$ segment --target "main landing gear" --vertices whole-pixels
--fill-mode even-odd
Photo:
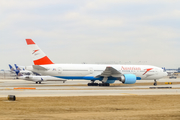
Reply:
[[[91,81],[91,83],[86,84],[89,86],[110,86],[110,84],[108,83],[101,83],[97,84],[99,83],[93,83],[96,81]]]
[[[41,82],[36,82],[37,85],[38,83],[41,84]]]
[[[96,81],[91,81],[91,83],[86,84],[89,86],[98,86],[98,83],[93,83]]]
[[[154,86],[157,86],[157,82],[155,78],[154,82]]]
[[[110,84],[108,83],[99,83],[99,86],[110,86]]]

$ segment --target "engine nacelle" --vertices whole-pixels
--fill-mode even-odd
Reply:
[[[136,76],[133,74],[124,74],[124,75],[120,77],[120,81],[124,84],[132,84],[136,83]]]

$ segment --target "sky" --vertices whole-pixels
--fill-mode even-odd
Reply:
[[[26,38],[31,38],[46,54],[54,63],[83,63],[92,64],[96,63],[129,64],[145,64],[169,68],[176,68],[180,67],[180,57],[179,53],[180,49],[180,0],[1,0],[0,3],[0,69],[9,69],[8,64],[17,64],[21,66],[29,66],[33,64],[31,55],[25,41]]]

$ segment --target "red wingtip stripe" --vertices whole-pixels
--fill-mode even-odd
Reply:
[[[26,39],[27,45],[35,44],[33,40],[31,39]]]
[[[55,64],[46,56],[40,59],[32,61],[34,62],[34,65],[42,65]]]

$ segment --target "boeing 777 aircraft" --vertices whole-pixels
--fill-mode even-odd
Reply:
[[[167,75],[167,73],[163,71],[163,69],[158,67],[147,65],[107,65],[87,64],[54,64],[46,55],[35,43],[34,41],[30,39],[26,39],[27,45],[29,46],[30,52],[33,58],[34,65],[32,66],[27,67],[28,70],[39,73],[43,75],[48,75],[59,78],[66,79],[79,79],[88,80],[92,82],[87,84],[89,85],[87,86],[109,86],[110,83],[114,83],[117,79],[118,80],[125,84],[132,84],[136,83],[136,80],[154,80],[154,85],[158,85],[157,84],[156,80],[161,78]],[[102,82],[103,83],[95,83],[96,80],[98,80]]]

